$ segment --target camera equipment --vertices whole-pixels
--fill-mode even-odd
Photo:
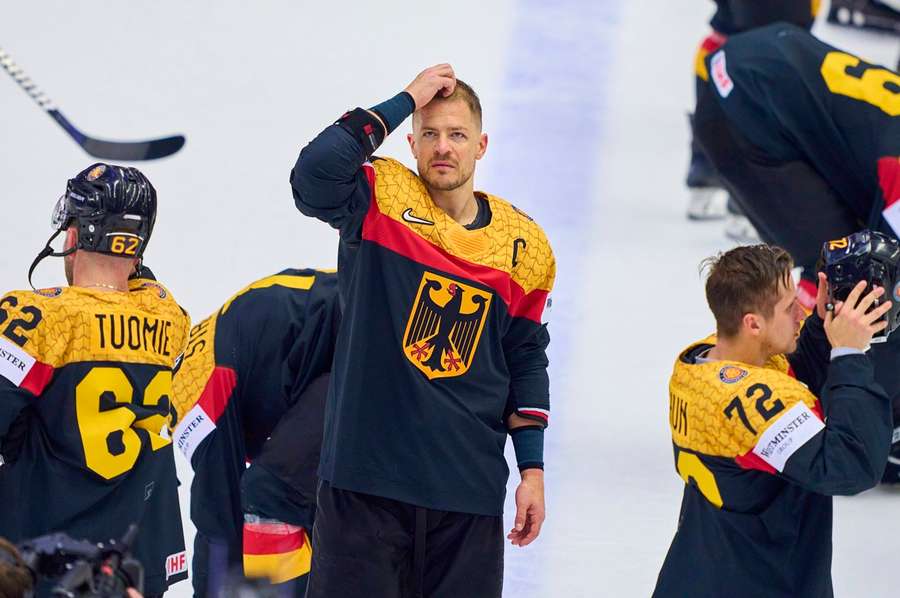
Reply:
[[[39,584],[43,580],[57,580],[51,591],[53,596],[118,598],[126,596],[126,589],[130,587],[143,592],[143,566],[129,555],[130,548],[137,535],[137,526],[132,524],[120,540],[110,540],[107,544],[75,540],[63,533],[50,534],[20,543],[18,548],[23,560]]]
[[[885,291],[884,298],[893,301],[891,309],[884,317],[889,325],[873,337],[872,342],[884,342],[887,338],[900,324],[900,244],[896,239],[879,232],[864,230],[843,238],[829,241],[822,246],[822,268],[828,278],[829,294],[828,300],[831,307],[838,301],[844,301],[857,283],[863,280],[867,282],[867,291],[876,286],[882,286]],[[882,302],[877,299],[871,308],[873,309]]]

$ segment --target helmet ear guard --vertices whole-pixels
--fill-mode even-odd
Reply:
[[[894,238],[876,231],[864,230],[842,238],[829,241],[823,245],[820,262],[822,271],[826,274],[829,287],[828,300],[831,305],[839,301],[844,301],[857,283],[864,280],[869,287],[880,286],[886,291],[884,297],[892,301],[892,307],[884,317],[888,324],[886,328],[875,335],[871,342],[884,342],[892,332],[900,326],[900,243]],[[876,300],[871,309],[879,305],[881,301]]]

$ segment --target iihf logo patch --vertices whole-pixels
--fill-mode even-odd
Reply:
[[[719,372],[719,378],[723,383],[730,384],[736,383],[748,375],[748,371],[738,367],[730,365],[728,365],[721,368]]]
[[[58,297],[62,292],[62,288],[58,287],[51,287],[49,288],[35,289],[33,292],[38,295],[50,298]]]
[[[895,301],[900,301],[900,282],[898,282],[895,286],[892,293],[894,302]]]

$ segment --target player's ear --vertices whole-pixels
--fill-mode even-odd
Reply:
[[[476,154],[476,159],[479,160],[483,157],[486,151],[488,144],[488,135],[485,133],[480,133],[478,145],[478,150]]]
[[[415,138],[413,133],[409,133],[411,134],[407,134],[407,140],[409,144],[413,157],[417,159],[418,158]]]
[[[762,331],[762,324],[761,319],[757,314],[751,313],[746,313],[742,319],[742,326],[747,332],[753,336],[758,336]]]

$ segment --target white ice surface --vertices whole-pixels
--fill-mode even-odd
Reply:
[[[692,103],[691,63],[713,5],[709,2],[536,0],[358,3],[334,2],[132,2],[56,0],[6,5],[0,27],[0,43],[75,124],[91,135],[113,139],[138,139],[182,132],[188,145],[175,157],[142,165],[160,194],[159,220],[146,260],[198,321],[245,283],[288,266],[334,266],[336,235],[325,226],[299,216],[292,204],[287,176],[300,147],[349,106],[374,104],[398,91],[424,66],[447,60],[481,93],[491,145],[478,170],[478,186],[507,197],[544,224],[561,263],[552,322],[553,423],[546,436],[548,522],[534,545],[507,551],[506,595],[525,597],[648,596],[674,531],[683,486],[673,469],[667,421],[667,382],[675,352],[711,329],[696,266],[701,259],[728,246],[719,224],[691,224],[685,219],[686,113]],[[67,178],[92,162],[9,78],[0,74],[0,287],[24,288],[27,267],[49,233],[49,213]],[[895,596],[894,560],[900,552],[900,520],[895,492],[880,490],[836,501],[834,575],[837,596]],[[823,37],[891,66],[899,53],[896,38],[818,26]],[[62,283],[61,265],[48,259],[35,277],[38,286]],[[410,161],[401,130],[379,152]],[[194,535],[186,514],[190,470],[179,457],[185,530]],[[181,583],[169,595],[189,596],[190,583]]]

